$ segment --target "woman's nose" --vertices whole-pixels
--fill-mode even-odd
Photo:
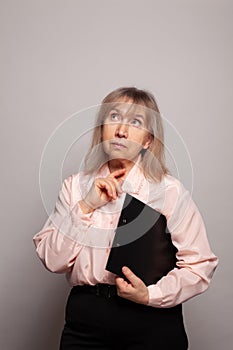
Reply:
[[[117,125],[116,130],[116,136],[121,137],[126,137],[127,139],[128,135],[128,124],[126,123],[121,123]]]

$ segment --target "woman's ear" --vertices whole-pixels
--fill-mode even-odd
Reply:
[[[149,148],[150,145],[153,140],[153,138],[150,134],[150,137],[149,135],[143,147],[144,150],[145,148],[145,150]]]

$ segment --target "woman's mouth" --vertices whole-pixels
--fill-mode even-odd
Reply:
[[[116,149],[123,149],[127,148],[125,145],[119,142],[111,142],[111,145]]]

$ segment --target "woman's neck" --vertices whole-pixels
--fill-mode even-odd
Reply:
[[[125,159],[113,159],[108,161],[108,165],[110,172],[112,172],[119,169],[126,169],[126,171],[124,175],[125,178],[126,176],[134,165],[137,160],[136,161],[132,161]]]

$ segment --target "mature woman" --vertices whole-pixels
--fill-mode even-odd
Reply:
[[[156,101],[150,92],[131,87],[117,89],[105,97],[98,113],[91,146],[85,159],[85,170],[65,179],[54,211],[41,231],[35,235],[34,240],[37,252],[47,269],[53,272],[66,273],[69,282],[72,287],[66,307],[66,320],[61,339],[60,350],[91,349],[135,349],[182,350],[188,348],[188,341],[183,322],[182,311],[182,303],[207,289],[218,260],[211,250],[207,238],[204,224],[198,209],[187,191],[178,179],[170,175],[165,165],[162,121]],[[165,217],[173,249],[176,265],[151,284],[147,285],[126,266],[122,269],[125,279],[114,274],[105,269],[114,235],[126,194],[130,194],[151,207]],[[160,261],[166,266],[166,257]]]

